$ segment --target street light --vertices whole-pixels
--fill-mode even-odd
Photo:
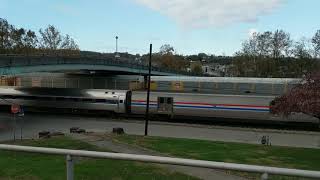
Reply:
[[[118,58],[120,57],[118,53],[118,38],[120,37],[116,36],[115,39],[116,37],[116,48],[115,57]]]

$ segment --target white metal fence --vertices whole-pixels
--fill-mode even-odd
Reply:
[[[50,148],[36,147],[20,146],[12,145],[0,144],[0,150],[5,150],[25,152],[49,154],[62,155],[66,155],[67,180],[73,180],[74,177],[73,168],[74,165],[72,157],[81,157],[100,158],[109,159],[124,160],[145,162],[152,163],[166,164],[186,166],[207,168],[216,169],[227,170],[231,170],[255,173],[261,173],[261,179],[266,180],[270,174],[277,175],[281,175],[298,177],[313,178],[320,179],[320,171],[315,171],[301,170],[295,169],[279,168],[263,166],[228,163],[207,161],[186,159],[155,156],[129,154],[117,153],[101,152],[78,150],[74,150],[62,149]]]

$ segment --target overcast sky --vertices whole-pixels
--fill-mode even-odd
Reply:
[[[0,17],[6,19],[15,26],[28,28],[36,31],[40,28],[44,28],[49,24],[53,24],[63,32],[74,37],[82,50],[87,50],[103,52],[115,52],[115,36],[119,36],[119,50],[134,53],[147,53],[149,44],[153,42],[156,52],[162,44],[171,44],[179,54],[192,54],[202,52],[219,55],[223,54],[230,55],[241,48],[241,44],[252,32],[281,29],[290,33],[295,40],[302,36],[311,37],[320,27],[320,21],[319,0],[89,0],[0,0]]]

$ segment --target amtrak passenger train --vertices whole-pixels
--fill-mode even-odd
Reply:
[[[317,119],[301,114],[297,114],[286,118],[280,116],[276,116],[269,113],[269,104],[276,97],[272,96],[234,95],[210,94],[185,93],[151,92],[150,97],[150,113],[154,115],[164,115],[172,118],[183,117],[204,118],[209,118],[219,117],[237,119],[241,120],[245,119],[257,121],[261,120],[268,121],[299,122],[318,123]],[[18,104],[27,107],[36,107],[55,108],[80,110],[93,110],[108,111],[113,113],[126,114],[144,114],[146,106],[146,92],[136,91],[97,89],[77,89],[55,88],[22,88],[4,87],[0,89],[0,105]]]

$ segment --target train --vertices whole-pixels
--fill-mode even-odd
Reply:
[[[151,88],[153,91],[174,92],[190,92],[194,93],[215,94],[248,95],[270,95],[277,96],[287,92],[293,87],[301,83],[301,79],[289,78],[257,78],[235,77],[198,77],[176,76],[151,76]],[[132,87],[136,86],[136,82],[131,82]],[[140,78],[139,82],[146,82],[146,80]]]
[[[212,94],[251,95],[270,95],[277,96],[285,93],[295,86],[301,83],[301,79],[283,78],[256,78],[234,77],[204,77],[170,76],[151,76],[151,85],[150,87],[152,91],[171,92]],[[0,86],[11,86],[34,87],[66,88],[97,89],[133,90],[134,91],[145,90],[147,81],[146,76],[122,75],[109,76],[105,77],[96,75],[92,77],[87,77],[76,75],[68,75],[61,73],[38,73],[34,74],[26,74],[16,77],[0,77]]]
[[[288,122],[319,123],[317,119],[307,115],[301,114],[297,114],[287,117],[274,115],[269,112],[269,104],[276,97],[272,96],[234,95],[212,94],[186,93],[162,92],[154,92],[150,92],[149,110],[151,115],[158,116],[165,116],[171,119],[178,119],[186,117],[195,119],[200,118],[212,119],[221,118],[229,118],[237,120],[242,120]],[[2,87],[0,90],[0,105],[20,104],[24,107],[39,107],[59,109],[88,110],[96,110],[109,112],[117,114],[136,115],[143,115],[146,110],[146,105],[147,93],[143,91],[117,90],[99,89],[46,88],[7,87]]]

